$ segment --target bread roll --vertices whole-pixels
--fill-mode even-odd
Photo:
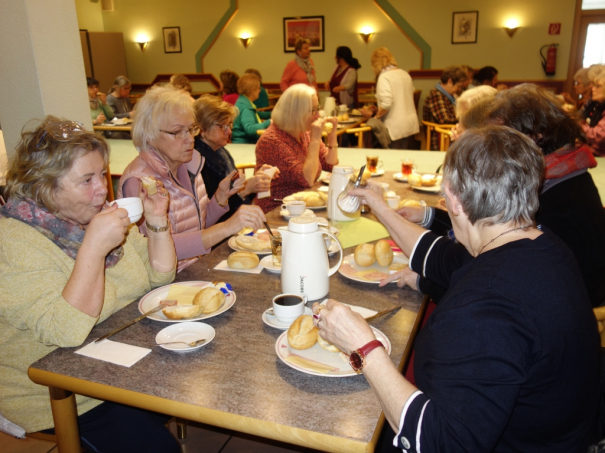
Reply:
[[[358,109],[353,109],[351,112],[352,115],[357,115],[357,116],[361,115],[361,111]]]
[[[384,266],[384,267],[388,266],[392,263],[393,259],[393,252],[391,247],[387,240],[379,240],[375,246],[375,252],[376,260],[380,266]]]
[[[389,270],[392,271],[398,271],[408,267],[408,264],[402,263],[391,263],[393,264],[389,265]]]
[[[317,341],[322,348],[330,352],[341,352],[340,349],[335,346],[322,338],[318,330],[317,335]]]
[[[357,246],[354,253],[354,258],[356,263],[361,266],[366,267],[370,266],[375,263],[376,260],[375,249],[374,245],[365,243]]]
[[[411,174],[407,176],[408,182],[411,186],[415,187],[419,187],[422,186],[422,176],[418,174],[414,173]]]
[[[255,253],[246,251],[239,251],[233,253],[228,257],[227,262],[228,266],[233,269],[252,269],[258,266],[259,262],[259,257]]]
[[[318,329],[313,324],[313,318],[308,315],[302,315],[296,319],[289,328],[287,334],[289,345],[294,349],[301,350],[308,349],[314,346],[317,341],[317,335]]]
[[[325,122],[323,126],[323,131],[327,133],[328,134],[332,132],[333,128],[333,124],[330,122]]]
[[[422,175],[421,181],[422,185],[428,187],[435,186],[437,182],[437,178],[435,175],[425,174],[426,175]]]
[[[398,209],[400,209],[403,207],[409,207],[420,206],[420,205],[419,201],[411,199],[404,199],[399,202]]]
[[[366,181],[372,177],[372,173],[368,170],[366,169],[363,174],[362,177],[362,181]],[[359,174],[359,171],[358,171],[356,172],[355,172],[351,179],[355,181],[356,181]]]
[[[157,189],[156,180],[152,177],[148,176],[144,176],[140,178],[143,186],[147,191],[148,195],[153,195],[157,193]]]
[[[170,306],[162,309],[162,313],[169,319],[175,320],[188,319],[194,318],[202,314],[203,307],[196,305],[178,305],[176,306]]]
[[[270,241],[264,241],[260,239],[255,236],[235,236],[235,240],[238,246],[248,250],[253,250],[257,251],[266,250],[271,248]]]
[[[202,307],[201,312],[206,314],[211,313],[219,309],[225,300],[225,295],[218,289],[214,287],[206,287],[199,291],[196,295],[193,300],[193,304]]]
[[[312,195],[314,196],[310,196],[305,199],[305,202],[308,207],[317,207],[324,206],[325,204],[322,198],[318,195]]]

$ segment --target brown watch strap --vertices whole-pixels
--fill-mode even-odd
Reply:
[[[365,365],[365,357],[372,351],[378,347],[385,347],[379,340],[376,339],[371,341],[357,350],[352,352],[351,354],[349,362],[354,371],[360,373]]]

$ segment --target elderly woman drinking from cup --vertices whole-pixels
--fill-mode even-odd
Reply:
[[[187,94],[169,85],[150,88],[137,104],[133,128],[133,141],[140,155],[126,167],[120,180],[118,197],[130,197],[137,193],[140,178],[160,181],[170,194],[169,218],[171,231],[174,239],[180,270],[190,264],[199,256],[211,252],[211,247],[245,227],[250,227],[256,230],[263,227],[264,215],[258,207],[242,205],[233,216],[221,223],[216,222],[229,210],[228,199],[240,190],[240,185],[231,189],[231,179],[236,173],[235,169],[220,181],[213,197],[209,198],[201,173],[205,160],[194,148],[194,138],[201,131],[197,125],[192,102]],[[144,221],[140,229],[147,235],[148,228]]]
[[[168,194],[162,187],[152,196],[139,187],[135,194],[142,202],[147,222],[159,231],[144,238],[130,221],[126,210],[106,204],[106,175],[109,152],[105,141],[76,123],[48,116],[41,124],[24,131],[8,174],[5,192],[9,201],[0,211],[0,345],[3,351],[0,360],[0,413],[29,432],[52,429],[53,423],[47,388],[33,383],[27,376],[27,366],[59,347],[76,347],[82,344],[95,326],[155,287],[167,284],[174,279],[176,263],[174,247],[167,225]],[[169,418],[82,396],[76,398],[79,416],[78,423],[83,446],[88,450],[103,452],[130,451],[179,452],[179,445],[163,425]]]
[[[386,416],[396,435],[392,444],[407,451],[482,451],[543,451],[546,444],[551,451],[585,451],[592,433],[598,405],[598,334],[587,294],[573,256],[554,235],[536,229],[534,219],[538,206],[538,192],[544,175],[544,160],[540,151],[530,139],[518,132],[502,126],[467,131],[448,151],[444,165],[443,188],[456,237],[468,253],[464,259],[452,260],[450,254],[455,242],[423,231],[419,226],[405,231],[416,238],[414,252],[410,258],[411,267],[450,288],[415,341],[415,387],[401,375],[364,320],[344,305],[331,300],[323,310],[317,303],[313,308],[320,335],[351,356],[352,365],[363,373],[379,398]],[[380,186],[370,183],[370,189],[355,189],[350,193],[363,197],[396,241],[400,241],[401,223],[408,222],[385,204]]]
[[[261,137],[256,145],[256,171],[260,170],[265,165],[277,167],[281,176],[271,184],[271,197],[255,201],[266,213],[282,204],[277,199],[282,199],[291,194],[310,188],[320,175],[322,170],[331,172],[333,166],[338,164],[337,119],[332,117],[323,120],[319,116],[319,103],[315,90],[307,85],[297,84],[287,89],[278,101],[273,111],[273,123]],[[326,123],[331,127],[328,137],[328,147],[322,142],[322,132]]]
[[[256,75],[249,73],[245,73],[237,82],[239,97],[234,106],[240,110],[233,124],[232,143],[245,143],[256,144],[259,138],[257,131],[266,129],[271,123],[271,112],[258,112],[255,103],[259,96],[261,87],[260,80]]]
[[[194,104],[196,118],[201,131],[200,135],[196,136],[194,147],[205,160],[201,173],[208,197],[212,198],[218,189],[221,181],[236,171],[234,159],[226,148],[231,132],[231,127],[236,114],[236,109],[230,104],[213,95],[203,95]],[[242,204],[251,205],[257,192],[269,191],[272,177],[264,172],[271,166],[265,165],[258,170],[253,177],[246,180],[244,176],[237,179],[234,184],[234,188],[239,188],[237,195],[229,197],[229,211],[222,216],[220,220],[225,220],[232,216]],[[278,177],[277,173],[274,177]]]

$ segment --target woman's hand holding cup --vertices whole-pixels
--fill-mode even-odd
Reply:
[[[120,208],[115,204],[105,208],[93,217],[89,224],[87,225],[82,247],[87,247],[99,257],[104,259],[113,249],[121,245],[125,238],[128,228],[131,223],[126,209]]]

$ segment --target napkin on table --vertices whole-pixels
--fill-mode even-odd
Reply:
[[[389,237],[390,236],[386,228],[380,223],[363,217],[353,221],[339,222],[340,234],[338,238],[343,249],[365,243]]]
[[[235,272],[239,272],[255,274],[260,274],[264,268],[261,264],[257,265],[255,268],[249,269],[233,269],[228,266],[227,261],[228,260],[223,260],[213,269],[217,270],[221,270]]]
[[[107,339],[97,343],[93,342],[74,352],[78,354],[127,367],[130,367],[150,353],[151,349],[139,347],[122,343],[116,342]]]

